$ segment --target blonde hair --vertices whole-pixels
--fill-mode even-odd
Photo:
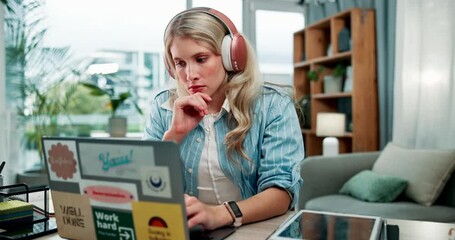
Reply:
[[[233,156],[238,154],[245,159],[252,161],[246,154],[243,145],[246,136],[252,125],[253,119],[253,106],[261,92],[262,82],[254,50],[245,37],[247,52],[247,62],[244,70],[240,72],[228,72],[227,77],[224,83],[225,94],[230,106],[230,112],[228,118],[228,123],[230,130],[225,137],[225,142],[227,146],[227,150],[228,158],[233,160],[238,158]],[[169,24],[165,32],[164,40],[165,42],[165,60],[170,71],[174,72],[175,68],[170,50],[173,40],[177,37],[186,37],[194,40],[199,43],[204,43],[212,51],[217,55],[221,55],[221,47],[222,41],[225,35],[229,34],[227,27],[214,17],[204,12],[188,12],[175,17]],[[180,96],[188,95],[188,93],[179,81],[177,81],[177,90],[171,101]]]

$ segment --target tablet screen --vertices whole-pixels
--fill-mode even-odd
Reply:
[[[275,236],[279,239],[309,239],[313,240],[326,239],[346,240],[351,239],[376,239],[379,235],[377,230],[380,223],[380,218],[345,215],[340,215],[328,213],[305,211],[301,211],[288,221],[290,222],[277,231]]]

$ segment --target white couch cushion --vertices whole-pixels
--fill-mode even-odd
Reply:
[[[426,206],[431,206],[436,200],[440,194],[455,167],[455,150],[420,149],[410,149],[399,146],[393,143],[388,143],[373,166],[372,171],[377,173],[399,177],[408,181],[408,186],[405,192],[405,195],[416,202]]]

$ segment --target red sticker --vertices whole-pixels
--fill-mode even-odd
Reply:
[[[107,186],[92,186],[84,188],[84,193],[88,195],[91,199],[101,202],[112,203],[126,203],[130,202],[134,199],[133,195],[129,192],[123,189],[115,187]]]
[[[157,227],[168,228],[168,226],[166,222],[162,218],[158,217],[152,217],[149,221],[149,226],[153,227]]]

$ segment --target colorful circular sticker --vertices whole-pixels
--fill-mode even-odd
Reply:
[[[70,151],[67,145],[63,145],[60,143],[52,144],[51,148],[48,152],[48,161],[51,166],[51,170],[56,173],[57,177],[63,178],[64,179],[73,178],[73,175],[76,171],[76,166],[77,162],[74,158],[74,152]]]

